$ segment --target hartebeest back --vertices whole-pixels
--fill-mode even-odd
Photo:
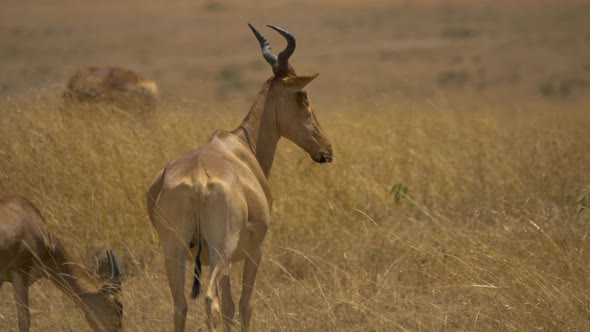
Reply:
[[[99,282],[77,263],[73,261],[57,237],[48,230],[45,221],[37,208],[28,200],[19,196],[8,196],[0,199],[0,287],[4,281],[12,282],[17,311],[19,331],[29,331],[30,325],[29,302],[29,288],[34,282],[43,277],[47,278],[56,286],[74,300],[77,305],[82,309],[91,328],[95,331],[120,331],[122,327],[122,305],[119,298],[121,289],[120,272],[116,258],[111,251],[107,252],[111,273],[110,280],[104,283]]]
[[[306,151],[314,161],[321,163],[332,162],[332,147],[321,128],[304,89],[317,75],[297,75],[288,62],[295,49],[295,38],[288,31],[269,25],[287,40],[287,46],[277,57],[272,53],[265,37],[249,25],[260,44],[265,59],[272,66],[273,74],[262,86],[249,112],[238,127],[230,132],[217,130],[207,143],[170,162],[164,169],[157,174],[147,194],[148,214],[159,236],[164,253],[166,274],[175,306],[174,319],[175,331],[184,331],[187,311],[187,305],[184,293],[185,275],[185,260],[196,260],[193,296],[198,296],[201,263],[211,266],[211,277],[205,298],[208,329],[214,330],[213,310],[217,308],[214,303],[218,296],[216,289],[220,290],[221,310],[225,328],[229,330],[234,324],[235,305],[232,298],[229,275],[232,262],[245,260],[239,309],[242,330],[248,330],[251,316],[250,304],[257,272],[262,255],[262,243],[270,223],[270,211],[272,200],[267,179],[271,169],[278,141],[282,137],[289,139]]]
[[[64,96],[66,102],[76,101],[79,102],[104,102],[111,103],[125,109],[129,109],[138,108],[142,110],[155,110],[158,99],[158,88],[155,82],[142,76],[134,71],[117,67],[100,67],[92,66],[78,69],[73,76],[69,79]]]

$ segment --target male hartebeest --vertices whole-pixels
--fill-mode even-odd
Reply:
[[[111,103],[125,109],[129,109],[138,108],[142,110],[155,110],[158,99],[158,87],[154,81],[146,78],[132,70],[116,67],[103,67],[92,66],[88,67],[79,68],[69,80],[64,95],[65,102],[75,101],[80,102],[104,102]]]
[[[0,287],[4,281],[11,282],[17,309],[19,332],[29,331],[30,325],[29,302],[29,287],[41,277],[46,277],[56,286],[74,300],[77,305],[85,312],[85,316],[91,328],[95,331],[111,332],[121,330],[123,308],[119,298],[121,289],[120,272],[116,258],[111,251],[107,252],[111,274],[110,280],[103,284],[91,276],[78,264],[74,262],[56,236],[48,230],[45,221],[37,208],[28,199],[18,196],[9,196],[0,199]]]
[[[260,44],[264,58],[272,66],[273,74],[261,87],[249,112],[237,128],[230,132],[219,130],[203,145],[172,161],[156,175],[147,194],[148,214],[159,236],[164,253],[166,273],[175,306],[174,319],[175,331],[183,331],[185,327],[187,308],[184,292],[185,276],[185,260],[196,258],[193,298],[198,297],[200,263],[211,265],[211,276],[205,299],[208,329],[214,330],[213,310],[218,308],[214,303],[220,295],[221,309],[225,329],[232,329],[235,309],[230,288],[230,268],[232,263],[241,260],[245,260],[239,309],[242,330],[248,330],[251,316],[250,302],[262,253],[262,243],[269,226],[272,201],[268,180],[278,141],[282,137],[289,139],[308,153],[315,162],[322,163],[331,162],[333,154],[331,144],[324,134],[314,113],[304,87],[319,75],[297,75],[288,62],[295,49],[295,39],[292,34],[278,27],[270,26],[287,40],[287,47],[275,57],[265,37],[253,27],[249,25]]]

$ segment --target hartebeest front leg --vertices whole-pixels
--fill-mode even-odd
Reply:
[[[20,332],[28,332],[30,328],[29,296],[29,278],[27,274],[23,272],[12,272],[11,275],[13,287],[13,294],[17,309],[18,324]]]

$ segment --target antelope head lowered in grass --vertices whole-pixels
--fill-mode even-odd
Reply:
[[[95,331],[120,331],[122,327],[122,305],[119,299],[121,288],[120,272],[116,258],[111,251],[107,252],[111,273],[110,279],[103,284],[88,274],[85,269],[73,261],[61,243],[48,229],[45,222],[38,209],[28,200],[19,196],[8,196],[0,199],[0,287],[4,281],[12,282],[15,303],[17,308],[19,331],[29,331],[30,325],[29,302],[29,287],[37,280],[42,277],[48,278],[52,283],[74,300],[77,305],[82,309],[91,328]]]
[[[289,63],[289,59],[295,50],[295,37],[279,27],[269,26],[287,39],[287,47],[276,56],[271,52],[269,44],[263,35],[250,25],[253,32],[260,44],[264,58],[272,66],[273,74],[262,86],[249,112],[238,127],[230,132],[219,130],[203,145],[172,161],[156,175],[147,194],[148,214],[159,236],[164,253],[166,274],[174,303],[174,321],[175,331],[184,331],[187,311],[187,305],[184,293],[185,275],[185,263],[187,259],[196,261],[193,289],[193,298],[199,295],[201,261],[210,267],[211,275],[205,298],[208,329],[215,330],[213,315],[218,309],[214,302],[220,303],[224,326],[227,331],[235,325],[234,319],[235,305],[231,295],[230,270],[233,262],[245,260],[239,309],[242,330],[248,330],[251,313],[250,301],[253,293],[255,279],[262,255],[262,243],[270,223],[270,211],[272,200],[267,179],[270,172],[279,138],[284,137],[292,141],[308,153],[315,162],[324,163],[332,161],[332,147],[321,128],[304,89],[317,75],[297,75]]]

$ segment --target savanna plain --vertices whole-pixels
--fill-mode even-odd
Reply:
[[[295,145],[282,139],[270,177],[275,206],[254,294],[253,331],[590,331],[590,76],[590,5],[583,1],[284,1],[252,4],[235,1],[168,1],[42,2],[2,1],[0,26],[0,195],[21,194],[35,203],[73,256],[98,276],[105,249],[115,250],[123,271],[124,326],[127,331],[171,331],[173,309],[159,242],[146,214],[145,193],[154,175],[169,161],[206,141],[215,129],[234,130],[248,110],[257,90],[272,73],[246,23],[251,22],[268,37],[275,52],[284,48],[284,40],[264,24],[283,26],[297,36],[297,48],[290,62],[300,74],[321,73],[308,88],[311,103],[334,148],[334,163],[317,165]],[[144,114],[105,105],[82,105],[65,109],[61,97],[66,80],[79,65],[116,65],[135,69],[158,82],[162,98],[155,112]],[[32,329],[36,331],[89,331],[81,311],[49,282],[41,280],[31,288]],[[18,321],[9,283],[0,289],[0,331],[15,331]],[[203,298],[189,302],[188,330],[205,330]],[[240,263],[233,268],[234,300],[239,295]]]

